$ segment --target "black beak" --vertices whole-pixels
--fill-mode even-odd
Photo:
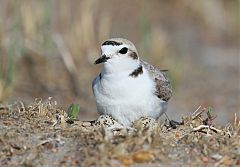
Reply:
[[[110,59],[110,57],[108,57],[105,55],[103,55],[103,56],[96,60],[95,63],[95,64],[99,64],[102,63],[107,62],[108,59]]]

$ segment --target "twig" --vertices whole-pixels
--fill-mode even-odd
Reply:
[[[236,127],[240,127],[240,118],[238,121],[238,117],[236,113],[235,112],[234,124]]]
[[[38,145],[37,143],[37,146],[40,146],[53,141],[56,139],[49,138],[49,139],[41,141]]]
[[[233,126],[229,123],[225,126],[226,133],[230,136],[228,137],[232,137],[232,133],[231,132],[235,131],[233,130]]]
[[[198,113],[196,113],[201,108],[201,106],[198,107],[197,110],[195,110],[195,112],[192,114],[192,120],[196,119],[199,115],[201,115],[202,113],[205,112],[206,110],[204,107],[202,110],[200,110]],[[196,113],[196,114],[195,113]],[[195,115],[194,115],[195,114]]]
[[[61,136],[57,136],[57,138],[49,138],[45,140],[42,141],[36,145],[37,147],[45,144],[48,143],[55,141],[61,143],[66,143],[59,137]]]
[[[196,113],[201,107],[201,104],[192,114],[193,117]]]
[[[208,129],[212,130],[217,133],[221,133],[223,131],[221,130],[220,130],[212,126],[204,125],[199,125],[199,126],[195,128],[194,127],[192,131],[194,132],[199,131],[203,129]]]
[[[234,118],[234,124],[236,127],[237,123],[237,116],[235,111]]]
[[[26,110],[24,105],[22,101],[19,101],[20,106],[21,104],[21,109],[20,107],[21,111],[24,111],[25,113]]]

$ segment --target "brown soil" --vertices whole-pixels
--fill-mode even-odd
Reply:
[[[128,132],[124,130],[120,130],[116,132],[108,131],[102,127],[98,128],[91,126],[88,122],[76,121],[72,124],[66,122],[66,113],[57,106],[54,101],[50,99],[43,101],[38,99],[25,107],[20,101],[12,105],[0,105],[0,166],[100,166],[196,166],[236,166],[240,165],[240,119],[236,116],[234,122],[223,127],[214,126],[214,117],[208,114],[206,109],[200,109],[191,115],[183,118],[184,125],[178,125],[176,129],[171,128],[167,122],[158,123],[151,127],[144,127],[141,125],[135,124],[136,131]],[[200,128],[202,124],[203,129]]]

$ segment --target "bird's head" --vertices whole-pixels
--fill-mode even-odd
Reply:
[[[120,38],[113,38],[106,40],[101,46],[101,57],[96,60],[94,64],[98,64],[103,63],[103,67],[105,71],[105,72],[109,73],[118,72],[126,70],[130,70],[134,69],[139,66],[140,60],[139,62],[139,57],[136,49],[133,43],[130,41],[126,39]]]

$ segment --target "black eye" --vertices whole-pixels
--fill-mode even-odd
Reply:
[[[119,53],[124,54],[126,54],[128,52],[128,48],[124,47],[119,51]]]

